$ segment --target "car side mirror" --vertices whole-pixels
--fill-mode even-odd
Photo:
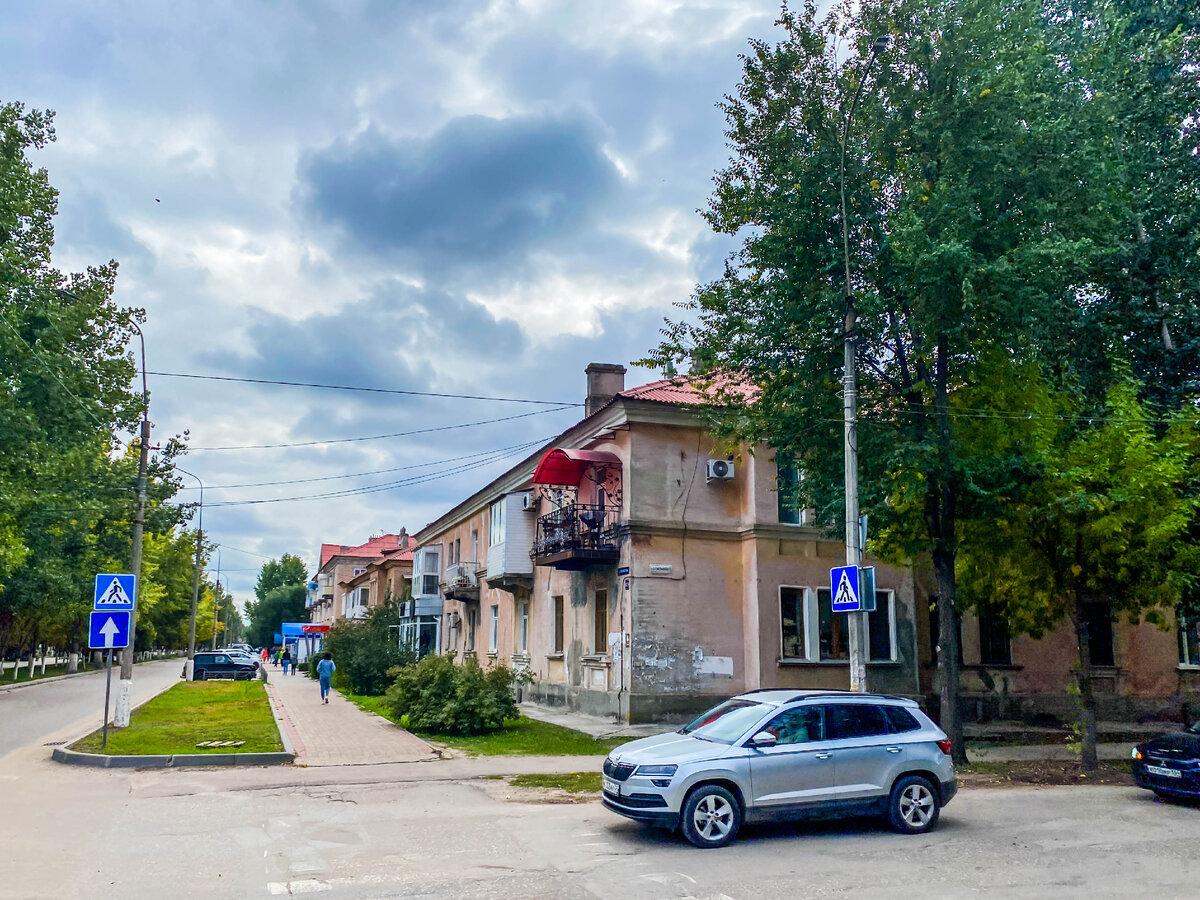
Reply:
[[[777,736],[768,731],[763,731],[756,734],[751,740],[748,745],[754,748],[765,748],[775,746],[777,742]]]

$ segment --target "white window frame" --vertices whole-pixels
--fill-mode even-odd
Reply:
[[[499,605],[493,605],[490,607],[489,620],[489,654],[494,654],[498,653],[499,622]]]
[[[1200,669],[1200,658],[1192,659],[1189,652],[1188,643],[1186,639],[1186,631],[1189,626],[1186,618],[1181,615],[1178,619],[1178,627],[1177,631],[1178,643],[1179,668],[1190,669]]]
[[[466,610],[467,627],[466,632],[465,648],[467,652],[474,652],[476,648],[476,632],[478,624],[479,613],[478,609],[472,607]]]
[[[501,497],[491,504],[489,514],[489,548],[505,543],[505,498]]]
[[[517,602],[517,652],[524,654],[529,653],[530,602],[527,600]]]
[[[824,585],[815,587],[782,583],[777,590],[777,608],[779,612],[779,657],[782,662],[802,662],[832,665],[845,665],[849,661],[840,659],[821,660],[820,655],[820,622],[818,600],[818,590],[832,591],[831,587]],[[805,657],[784,657],[784,639],[782,621],[782,595],[784,590],[803,591],[803,628]],[[896,595],[893,589],[877,589],[876,594],[887,594],[890,659],[869,659],[870,637],[870,621],[865,636],[869,663],[893,663],[898,661],[896,609]]]
[[[436,596],[439,592],[437,585],[440,575],[441,545],[435,545],[422,548],[420,552],[421,558],[420,572],[416,577],[420,580],[414,587],[414,596]],[[435,590],[431,593],[425,591],[426,579],[431,576],[434,578]]]

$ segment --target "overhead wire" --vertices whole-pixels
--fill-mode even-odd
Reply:
[[[269,379],[259,379],[242,377],[154,371],[147,370],[145,374],[161,377],[268,385],[299,387],[332,390],[389,394],[447,399],[460,399],[495,402],[523,403],[567,407],[578,407],[586,405],[578,402],[481,395],[461,394],[445,392],[434,392],[349,385],[328,384]]]
[[[228,451],[288,448],[359,442],[388,439],[460,429],[516,420],[537,415],[562,411],[571,407],[562,406],[553,408],[533,411],[509,416],[443,426],[438,426],[401,432],[377,435],[344,438],[270,444],[188,447],[188,451]]]

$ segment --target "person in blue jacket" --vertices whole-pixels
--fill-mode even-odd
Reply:
[[[336,666],[332,659],[331,653],[325,652],[322,659],[318,662],[316,668],[319,680],[322,702],[328,705],[328,695],[330,691],[332,674],[336,671]]]

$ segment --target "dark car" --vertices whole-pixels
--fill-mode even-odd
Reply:
[[[240,680],[254,679],[257,666],[221,651],[196,652],[193,661],[193,680],[227,679]],[[186,678],[186,665],[184,672]]]
[[[1132,774],[1138,786],[1153,791],[1161,797],[1200,799],[1200,721],[1180,732],[1163,735],[1138,745],[1133,751]]]

